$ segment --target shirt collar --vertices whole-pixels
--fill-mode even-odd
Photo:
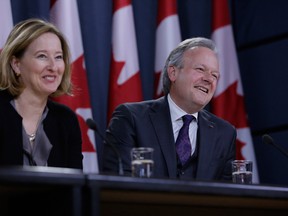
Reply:
[[[167,95],[169,107],[170,111],[171,117],[172,122],[174,122],[182,118],[182,116],[189,114],[187,113],[178,106],[175,103],[172,99],[170,95],[170,94]],[[197,122],[198,116],[198,112],[192,114],[195,118]]]

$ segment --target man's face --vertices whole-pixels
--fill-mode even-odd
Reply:
[[[217,57],[213,51],[205,47],[196,47],[185,52],[183,60],[183,67],[180,69],[173,66],[170,66],[168,70],[169,77],[171,81],[171,86],[170,93],[173,100],[177,105],[185,111],[189,113],[194,113],[205,107],[209,103],[213,96],[215,92],[220,74],[219,73],[219,63]]]

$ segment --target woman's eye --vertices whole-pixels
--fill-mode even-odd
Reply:
[[[40,59],[45,58],[46,58],[46,55],[42,54],[41,54],[37,56],[39,57],[37,58],[42,58]]]
[[[63,56],[61,55],[57,56],[56,55],[56,59],[63,59]]]

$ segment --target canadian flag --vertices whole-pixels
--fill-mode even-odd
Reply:
[[[11,6],[10,0],[1,0],[0,3],[0,29],[1,27],[0,36],[0,51],[1,51],[13,26],[13,22]]]
[[[212,101],[212,110],[216,115],[225,119],[234,125],[237,130],[236,148],[237,150],[236,159],[245,159],[253,161],[253,183],[259,183],[258,171],[251,134],[246,113],[242,85],[236,51],[232,28],[230,21],[228,2],[227,0],[213,0],[212,31],[212,38],[215,42],[219,52],[220,67],[221,75],[216,92]]]
[[[156,33],[155,68],[155,76],[154,89],[155,87],[154,98],[158,98],[163,95],[162,88],[162,84],[161,73],[165,63],[166,59],[171,51],[181,42],[181,35],[178,15],[177,12],[177,0],[158,0],[158,5],[157,28]]]
[[[87,127],[85,119],[92,118],[92,111],[91,109],[89,92],[83,52],[83,48],[80,25],[77,3],[77,0],[51,0],[50,20],[62,31],[66,38],[70,48],[72,65],[72,81],[76,90],[73,97],[69,96],[62,96],[56,99],[59,102],[67,105],[77,114],[82,133],[82,152],[84,157],[83,162],[83,172],[88,173],[99,173],[99,169],[95,141],[95,136],[93,131]]]
[[[112,34],[112,52],[110,74],[109,92],[108,111],[108,121],[109,121],[116,106],[122,103],[127,102],[139,101],[143,100],[141,80],[138,59],[137,47],[133,15],[133,11],[131,3],[131,0],[113,0]]]

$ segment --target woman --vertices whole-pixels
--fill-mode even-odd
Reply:
[[[70,55],[69,48],[62,33],[51,23],[38,19],[30,19],[21,22],[16,25],[11,32],[0,54],[0,165],[29,165],[59,167],[73,168],[82,169],[82,161],[83,157],[81,151],[82,144],[80,127],[75,113],[67,107],[51,100],[50,98],[66,94],[71,95],[72,90],[70,64]]]

